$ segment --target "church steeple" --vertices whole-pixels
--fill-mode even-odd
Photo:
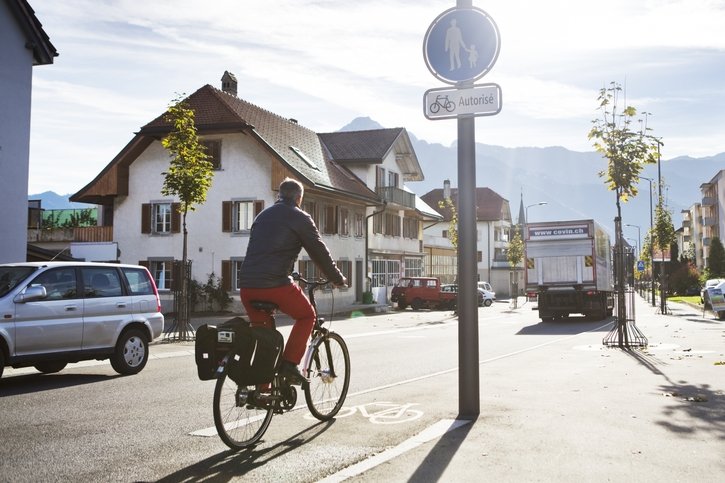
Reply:
[[[525,216],[525,209],[523,199],[523,191],[521,191],[520,205],[517,224],[521,227],[525,226],[526,221]]]

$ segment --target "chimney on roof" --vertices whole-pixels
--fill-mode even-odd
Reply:
[[[443,196],[444,194],[444,199],[448,199],[451,197],[450,180],[446,179],[443,184],[444,184],[444,188],[443,189],[444,191]]]
[[[236,78],[231,72],[225,71],[221,79],[222,83],[222,91],[226,93],[230,94],[236,97],[237,95],[237,82]]]

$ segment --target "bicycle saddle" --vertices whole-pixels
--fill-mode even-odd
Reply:
[[[273,302],[257,300],[252,300],[250,303],[255,309],[270,312],[277,310],[279,308],[277,304]]]

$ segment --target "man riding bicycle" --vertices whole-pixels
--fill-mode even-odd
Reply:
[[[259,214],[253,223],[246,255],[241,268],[240,285],[240,297],[252,325],[271,327],[269,314],[252,306],[251,301],[260,300],[276,303],[280,311],[292,317],[295,321],[284,351],[280,371],[292,384],[301,384],[306,380],[297,367],[303,356],[316,316],[314,309],[298,285],[292,282],[291,274],[300,251],[304,248],[312,260],[323,272],[328,279],[337,286],[347,285],[347,280],[336,266],[310,215],[301,209],[304,190],[302,183],[287,177],[279,186],[278,200]]]

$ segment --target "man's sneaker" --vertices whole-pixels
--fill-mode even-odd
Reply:
[[[282,361],[279,372],[279,374],[287,379],[290,384],[295,385],[301,385],[308,382],[306,378],[302,375],[296,365],[288,361]]]

